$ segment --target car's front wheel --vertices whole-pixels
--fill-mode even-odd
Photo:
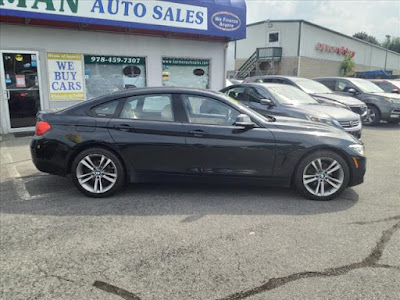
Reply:
[[[74,184],[84,194],[91,197],[105,197],[110,195],[117,191],[123,184],[125,175],[123,166],[119,158],[112,152],[102,148],[92,148],[83,151],[77,155],[72,164],[71,173]]]
[[[296,171],[294,181],[297,190],[308,199],[317,200],[330,200],[340,195],[347,186],[349,181],[349,169],[347,163],[341,156],[334,152],[330,151],[318,151],[307,156],[301,161]]]
[[[368,106],[368,111],[367,115],[364,119],[363,121],[364,125],[373,126],[379,124],[381,118],[379,109],[374,106]]]

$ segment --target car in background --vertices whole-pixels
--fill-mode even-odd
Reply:
[[[39,112],[36,131],[30,146],[33,162],[40,171],[60,175],[70,174],[75,185],[85,195],[93,197],[106,197],[120,189],[125,182],[166,181],[186,181],[195,182],[208,181],[232,184],[244,183],[280,186],[295,186],[300,193],[309,199],[329,200],[339,195],[345,188],[362,183],[366,168],[363,144],[355,138],[334,127],[320,123],[284,117],[266,118],[223,94],[204,90],[181,88],[142,88],[126,90],[85,102],[55,113]],[[200,112],[200,107],[206,102],[219,113]]]
[[[398,124],[400,121],[400,95],[387,93],[375,84],[367,80],[358,78],[336,77],[325,77],[323,78],[315,78],[313,79],[325,85],[332,90],[343,94],[344,95],[353,96],[367,104],[368,108],[368,112],[367,117],[362,121],[367,125],[377,125],[382,120],[392,123]]]
[[[300,89],[314,98],[322,104],[331,105],[339,104],[340,107],[349,108],[354,112],[360,115],[361,119],[365,118],[367,114],[367,105],[361,101],[353,97],[342,95],[334,92],[322,84],[313,80],[305,78],[290,76],[267,75],[265,76],[258,76],[246,78],[245,82],[253,82],[276,83],[286,84],[294,86]]]
[[[375,79],[373,80],[369,80],[378,86],[382,89],[387,93],[393,93],[400,94],[400,81],[384,79]]]
[[[237,100],[252,109],[266,116],[284,116],[303,119],[327,124],[341,129],[349,133],[358,138],[362,137],[361,136],[362,123],[359,115],[347,109],[339,107],[323,105],[306,93],[295,87],[288,85],[272,83],[242,83],[244,84],[235,85],[222,89],[221,91],[232,98]]]

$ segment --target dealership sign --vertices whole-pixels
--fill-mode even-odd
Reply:
[[[0,14],[2,15],[72,22],[128,27],[191,33],[228,37],[232,39],[245,37],[246,11],[244,0],[235,0],[238,4],[234,5],[229,1],[183,1],[155,1],[147,0],[143,1],[133,0],[0,0]]]
[[[340,47],[332,46],[325,44],[321,43],[317,43],[316,48],[318,50],[324,52],[328,52],[335,53],[339,55],[348,55],[352,57],[356,56],[355,55],[355,51],[350,50],[346,47]]]

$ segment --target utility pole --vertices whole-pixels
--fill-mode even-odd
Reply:
[[[387,41],[386,50],[385,63],[384,67],[384,71],[386,71],[387,61],[388,49],[390,41],[390,37],[391,37],[390,35],[386,35]]]

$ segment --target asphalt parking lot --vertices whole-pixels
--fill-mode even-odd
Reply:
[[[291,190],[241,186],[214,186],[150,184],[130,185],[122,192],[110,198],[94,199],[85,197],[74,188],[70,179],[39,173],[30,161],[29,146],[30,138],[3,137],[1,144],[1,277],[2,299],[117,299],[139,300],[162,299],[250,299],[399,299],[400,285],[400,125],[383,124],[375,128],[364,128],[363,135],[368,161],[365,183],[345,191],[340,198],[327,202],[306,201]]]

